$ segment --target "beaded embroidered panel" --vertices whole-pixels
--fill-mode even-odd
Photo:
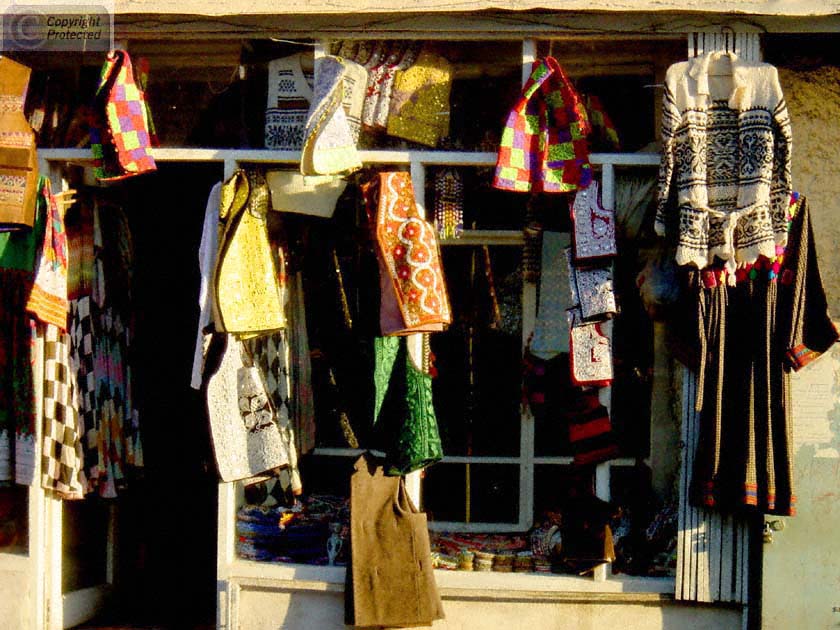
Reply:
[[[415,204],[410,174],[403,172],[379,173],[379,195],[376,214],[376,234],[380,254],[390,275],[402,316],[407,327],[439,323],[447,324],[451,323],[451,312],[441,264],[438,244],[434,227],[420,217]],[[369,209],[375,200],[368,198]]]

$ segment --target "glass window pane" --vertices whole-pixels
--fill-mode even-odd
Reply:
[[[447,193],[460,182],[463,192],[463,226],[465,230],[475,229],[484,230],[510,230],[521,231],[525,224],[529,196],[500,190],[492,187],[494,167],[437,166],[428,166],[426,173],[426,185],[425,196],[428,219],[434,218],[434,210],[440,196]],[[443,186],[448,183],[449,189]]]
[[[90,497],[81,501],[63,501],[62,533],[62,591],[68,592],[105,583],[107,554],[109,508],[106,502],[94,497]]]
[[[677,533],[676,488],[672,486],[667,496],[658,497],[652,487],[650,470],[644,463],[633,466],[612,466],[610,484],[612,503],[620,517],[612,524],[617,558],[613,569],[618,572],[647,576],[674,576],[676,572],[676,543]]]
[[[534,481],[534,518],[538,521],[548,512],[560,512],[565,504],[575,497],[591,494],[593,490],[594,472],[591,467],[579,468],[567,465],[548,465],[544,464],[535,466]]]
[[[28,550],[28,488],[19,486],[0,488],[0,552],[26,554]]]
[[[453,323],[446,332],[433,335],[431,342],[438,374],[434,382],[435,405],[446,455],[519,455],[521,371],[521,272],[518,265],[521,255],[517,247],[489,247],[490,265],[498,308],[494,307],[488,278],[486,261],[482,247],[444,247],[443,259],[453,313]]]
[[[423,502],[430,521],[483,522],[518,523],[519,483],[519,467],[515,465],[473,464],[438,464],[427,469],[424,474]],[[465,499],[470,496],[469,504]]]

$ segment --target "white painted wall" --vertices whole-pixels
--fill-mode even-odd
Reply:
[[[15,557],[0,553],[0,630],[29,630],[34,628],[35,614],[32,594],[29,589],[32,583],[29,558],[25,557]]]
[[[840,346],[794,376],[792,386],[794,429],[794,485],[797,498],[797,516],[783,520],[786,528],[774,534],[772,544],[764,545],[762,624],[763,630],[784,630],[788,628],[840,628],[840,548],[837,543],[840,526]],[[806,71],[780,70],[780,78],[791,115],[794,138],[793,176],[794,187],[808,196],[821,271],[828,297],[829,309],[836,323],[840,317],[840,130],[840,91],[840,68],[825,66]]]

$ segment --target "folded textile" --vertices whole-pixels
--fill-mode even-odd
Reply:
[[[345,76],[352,71],[358,75],[364,71],[359,65],[334,56],[325,56],[316,60],[315,82],[312,102],[307,116],[300,167],[301,175],[340,175],[352,173],[360,168],[362,164],[356,146],[356,139],[350,126],[343,104],[345,93]],[[355,81],[350,85],[356,85]]]

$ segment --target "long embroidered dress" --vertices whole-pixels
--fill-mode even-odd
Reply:
[[[107,498],[114,498],[131,476],[132,471],[144,465],[139,426],[139,413],[134,404],[131,350],[133,331],[131,316],[131,278],[133,263],[133,247],[127,217],[118,206],[84,199],[69,211],[67,218],[70,255],[69,278],[71,357],[79,388],[79,412],[84,430],[84,463],[90,491]]]
[[[803,197],[794,206],[786,248],[779,247],[777,255],[737,269],[734,285],[728,281],[726,269],[719,267],[702,271],[685,269],[686,297],[674,320],[690,350],[684,360],[700,374],[696,405],[701,412],[701,432],[691,487],[693,503],[726,511],[752,509],[766,513],[789,515],[795,514],[795,495],[792,483],[792,442],[790,372],[800,369],[826,351],[839,337],[828,314],[826,299],[818,268],[808,207]]]
[[[43,237],[45,214],[37,217],[31,232],[0,232],[0,485],[10,482],[28,485],[35,481],[35,408],[32,370],[34,323],[25,311],[33,280],[37,246]]]

